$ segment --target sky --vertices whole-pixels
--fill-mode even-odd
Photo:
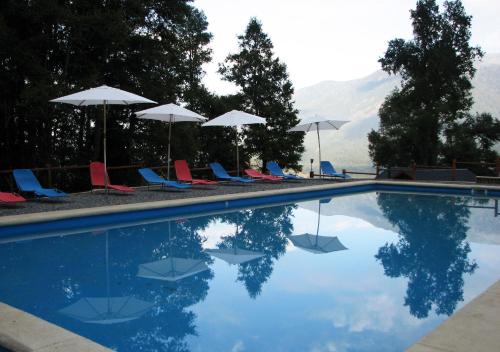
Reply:
[[[378,60],[386,50],[388,41],[396,37],[410,39],[412,35],[409,10],[415,7],[416,0],[285,0],[195,0],[194,5],[205,12],[209,25],[208,29],[214,36],[211,44],[213,60],[203,68],[207,71],[203,81],[209,89],[219,94],[234,93],[238,89],[230,83],[222,81],[217,71],[218,64],[230,53],[235,53],[238,49],[237,35],[243,34],[250,17],[256,17],[263,23],[263,29],[270,37],[274,45],[275,53],[287,66],[290,77],[296,89],[306,87],[326,80],[345,81],[364,77],[380,68]],[[500,0],[462,0],[467,13],[473,16],[472,29],[472,44],[481,46],[485,52],[500,53],[500,27],[497,22],[500,12]]]

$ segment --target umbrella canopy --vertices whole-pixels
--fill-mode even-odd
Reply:
[[[60,103],[65,103],[78,106],[99,105],[128,105],[142,103],[152,103],[156,104],[156,102],[135,94],[122,90],[104,85],[100,86],[51,100],[49,102]]]
[[[237,127],[239,126],[251,124],[266,124],[265,118],[261,117],[241,111],[236,110],[232,110],[211,120],[207,122],[202,125],[204,127],[218,126],[233,127],[235,128],[236,136],[236,143],[237,165],[237,174],[239,177],[239,155],[238,136],[238,132]]]
[[[140,111],[135,113],[136,117],[142,119],[147,119],[163,121],[169,123],[168,157],[167,166],[167,179],[169,179],[170,173],[170,162],[171,138],[172,124],[176,122],[203,122],[207,120],[205,117],[178,105],[171,103]]]
[[[317,115],[312,116],[301,118],[301,121],[294,127],[288,130],[288,132],[308,132],[312,130],[316,130],[317,132],[319,151],[319,166],[321,162],[321,150],[320,137],[319,130],[337,130],[349,121],[336,120],[321,116]],[[319,175],[321,175],[321,167],[319,167]]]
[[[156,102],[132,93],[104,85],[99,87],[93,88],[58,98],[49,101],[51,102],[58,103],[65,103],[78,106],[103,105],[103,149],[105,170],[107,168],[106,137],[106,105],[127,105],[143,103],[152,103],[156,104]],[[107,193],[108,180],[105,177],[105,188]]]
[[[347,249],[340,241],[338,237],[326,236],[322,236],[310,234],[301,234],[303,235],[290,236],[290,240],[295,246],[316,254],[320,254],[343,250]]]
[[[168,257],[165,259],[139,265],[139,268],[137,276],[139,277],[160,280],[174,282],[201,272],[209,270],[209,268],[203,260],[197,259],[191,259],[172,257]]]
[[[137,112],[134,114],[138,117],[136,118],[157,120],[171,123],[180,122],[203,122],[209,119],[197,113],[175,104],[170,103]]]
[[[152,303],[137,299],[131,296],[123,297],[84,297],[69,306],[58,311],[63,314],[86,323],[99,324],[112,324],[124,322],[136,319],[153,307]]]
[[[261,117],[241,111],[236,110],[232,110],[209,121],[203,124],[203,127],[215,126],[219,126],[234,127],[251,124],[266,124],[265,118]]]
[[[236,246],[231,248],[210,249],[204,250],[208,253],[213,256],[223,260],[230,264],[235,264],[235,265],[254,260],[264,256],[263,253],[242,249]]]

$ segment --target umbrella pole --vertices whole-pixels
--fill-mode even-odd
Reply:
[[[319,151],[319,161],[318,159],[319,165],[319,175],[321,179],[321,148],[320,139],[319,128],[319,124],[320,123],[316,122],[317,132],[318,141]]]
[[[103,125],[104,123],[103,130],[103,144],[104,162],[105,184],[105,192],[107,195],[108,191],[108,185],[107,164],[107,147],[106,149],[107,141],[107,131],[106,124],[107,126],[106,119],[106,100],[104,100],[103,103]]]
[[[318,245],[319,227],[320,225],[321,207],[321,200],[318,200],[318,218],[317,227],[316,240],[315,247],[319,246]]]
[[[170,162],[171,144],[171,138],[172,120],[172,114],[170,114],[169,125],[169,136],[168,151],[167,170],[167,180],[169,180],[170,174]]]
[[[239,148],[238,135],[238,131],[237,126],[235,126],[236,136],[236,147],[237,165],[237,174],[238,178],[240,176],[240,172],[239,170],[240,166],[239,159]]]

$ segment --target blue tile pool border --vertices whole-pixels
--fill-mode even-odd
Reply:
[[[205,201],[201,199],[199,203],[195,204],[172,206],[138,210],[132,210],[99,214],[78,216],[61,219],[0,226],[0,238],[39,234],[84,228],[91,226],[104,226],[123,223],[124,227],[128,223],[163,218],[173,217],[191,214],[228,210],[263,205],[290,202],[307,199],[352,194],[375,191],[390,191],[470,196],[500,197],[500,188],[496,189],[488,188],[485,193],[485,188],[480,188],[473,186],[467,188],[448,186],[444,187],[427,185],[421,186],[372,182],[363,184],[346,184],[342,187],[298,192],[293,192],[292,188],[289,193],[285,193],[265,195],[254,195],[247,193],[249,197],[214,201]]]

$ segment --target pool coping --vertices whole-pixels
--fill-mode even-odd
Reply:
[[[259,198],[271,196],[324,191],[364,186],[372,186],[374,191],[377,191],[376,186],[392,186],[426,188],[437,188],[447,190],[489,190],[500,193],[500,186],[456,183],[458,184],[430,182],[398,181],[362,180],[364,181],[356,181],[333,183],[322,185],[313,185],[281,189],[250,192],[235,193],[210,196],[201,198],[197,197],[159,201],[155,201],[96,207],[33,213],[14,215],[0,216],[0,229],[5,226],[22,225],[74,218],[88,217],[99,215],[113,214],[155,209],[170,208],[185,206],[205,204],[235,200],[239,200]]]
[[[406,352],[467,352],[471,351],[480,352],[488,352],[498,350],[500,343],[500,336],[498,332],[500,328],[500,280],[499,280],[455,313],[409,348]]]
[[[57,351],[80,352],[111,352],[112,350],[101,345],[93,341],[35,316],[31,314],[0,302],[0,346],[12,351],[21,352],[53,352]]]
[[[500,187],[491,185],[459,184],[428,182],[363,180],[321,185],[316,185],[264,191],[236,193],[199,198],[189,198],[172,200],[136,203],[98,207],[25,214],[0,217],[0,229],[5,226],[20,226],[31,224],[84,217],[166,208],[240,200],[301,193],[319,192],[337,189],[341,190],[355,187],[360,190],[360,186],[373,187],[373,191],[381,190],[386,191],[391,191],[390,186],[398,186],[405,188],[439,189],[450,192],[454,190],[465,191],[477,190],[479,191],[490,190],[500,195]],[[0,302],[0,346],[17,351],[29,351],[46,352],[55,350],[72,351],[78,352],[83,351],[111,351],[111,350],[85,338],[23,311]],[[415,352],[448,351],[441,349],[434,349],[425,342],[418,341],[409,351]],[[498,319],[492,323],[499,326],[500,308],[491,318]],[[477,304],[475,300],[487,293],[483,293],[464,307]],[[439,327],[428,335],[437,333],[440,337]],[[446,322],[462,311],[462,309],[451,316]],[[460,322],[464,319],[460,316],[456,319]],[[497,289],[497,296],[500,297],[500,289]],[[495,285],[500,287],[500,279]],[[47,344],[43,344],[44,339],[48,340]],[[32,334],[35,330],[38,334]],[[376,188],[382,186],[380,190]]]

